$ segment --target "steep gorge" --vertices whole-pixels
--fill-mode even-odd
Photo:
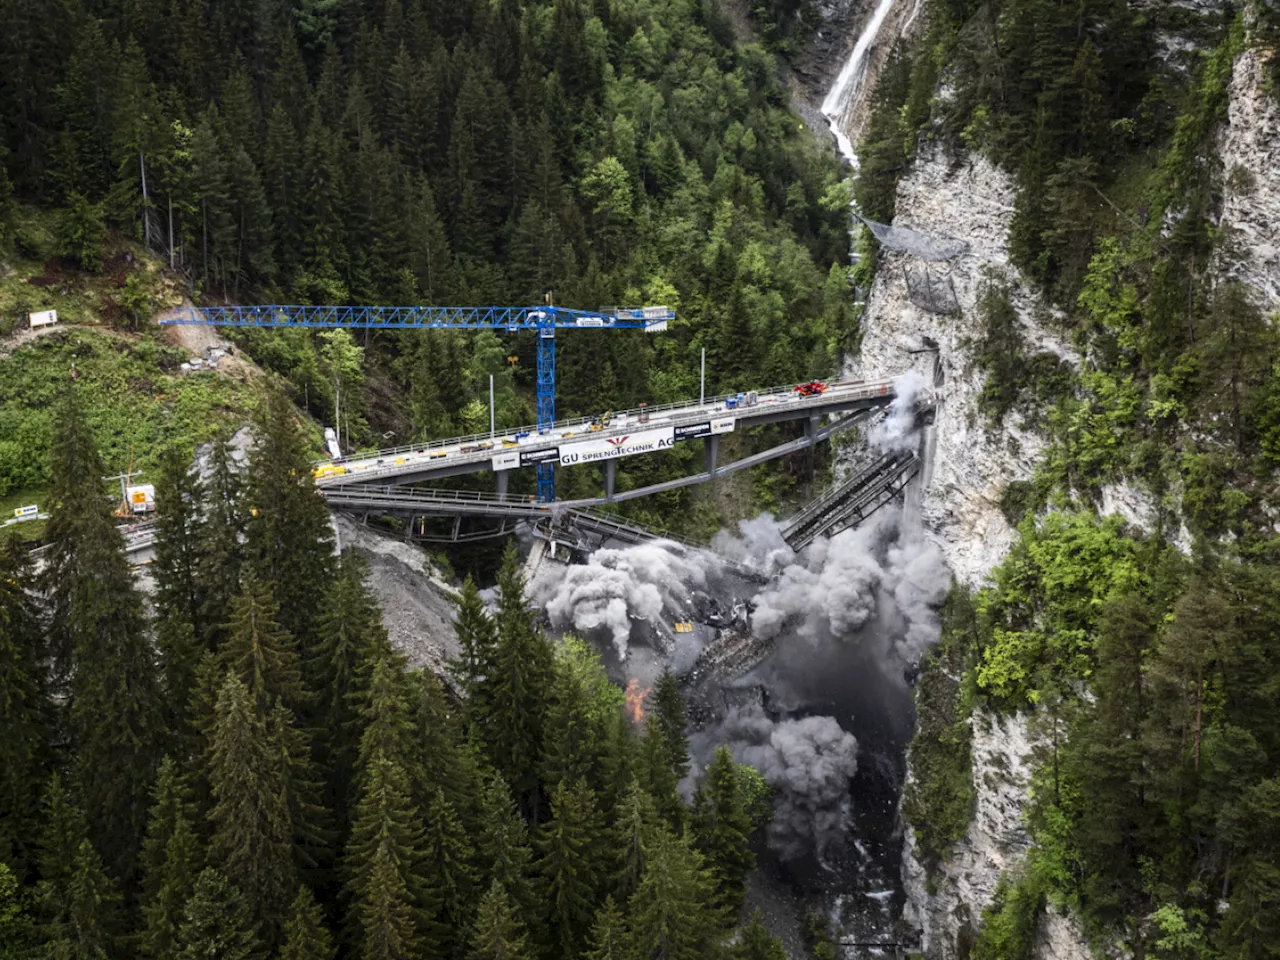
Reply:
[[[927,461],[915,493],[926,534],[938,544],[959,583],[977,589],[1006,555],[1018,536],[1000,507],[1010,483],[1030,480],[1047,441],[1041,432],[1015,415],[992,427],[978,405],[984,374],[975,368],[973,347],[980,328],[979,303],[987,283],[1007,287],[1028,350],[1049,352],[1076,369],[1081,359],[1061,334],[1058,313],[1010,261],[1009,235],[1017,191],[1013,175],[979,154],[921,140],[915,159],[897,185],[895,225],[964,241],[967,251],[948,263],[927,263],[904,253],[881,249],[863,315],[860,353],[846,359],[846,372],[870,378],[918,371],[932,387],[937,419],[926,435]],[[1028,803],[1033,736],[1024,713],[1001,717],[976,709],[970,718],[974,806],[968,829],[930,876],[911,828],[906,828],[903,873],[906,901],[903,918],[926,957],[942,960],[968,956],[984,911],[991,903],[1001,876],[1020,870],[1032,841],[1023,816]],[[1222,279],[1243,282],[1266,312],[1280,306],[1280,109],[1266,82],[1266,53],[1251,45],[1235,58],[1226,119],[1218,138],[1218,165],[1223,188],[1220,225],[1228,239],[1216,270]],[[1050,905],[1039,917],[1033,953],[1038,960],[1084,960],[1093,955],[1079,919]],[[1112,482],[1103,487],[1097,508],[1100,514],[1118,513],[1135,529],[1151,529],[1156,506],[1148,492]],[[899,0],[874,45],[881,64],[898,38],[914,39],[922,25],[908,0]],[[864,89],[840,111],[841,146],[864,134],[877,65],[873,55]],[[921,277],[954,293],[953,309],[940,313],[912,295]],[[1167,55],[1192,59],[1187,44],[1169,39]],[[1220,4],[1184,4],[1195,15],[1218,13]],[[1179,544],[1189,545],[1184,526]]]

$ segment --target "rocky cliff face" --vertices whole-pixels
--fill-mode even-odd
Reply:
[[[851,362],[851,373],[868,379],[917,371],[934,389],[937,413],[920,494],[920,515],[930,536],[938,543],[958,579],[975,587],[1006,553],[1015,534],[1000,510],[1000,496],[1010,481],[1029,478],[1044,441],[1011,418],[1001,429],[988,430],[976,405],[982,386],[981,376],[972,370],[967,344],[978,332],[977,305],[985,282],[997,276],[1012,284],[1014,302],[1031,346],[1074,360],[1070,351],[1043,327],[1047,308],[1022,282],[1009,261],[1005,246],[1015,190],[1010,176],[978,156],[950,157],[939,148],[926,148],[899,187],[895,225],[967,242],[967,252],[947,263],[929,263],[909,254],[883,250],[875,283],[869,294],[860,356]],[[921,304],[934,299],[955,308],[940,314]]]
[[[1264,54],[1255,48],[1246,49],[1235,61],[1230,90],[1228,121],[1219,139],[1219,154],[1225,186],[1222,219],[1227,241],[1222,260],[1222,273],[1250,288],[1264,311],[1280,311],[1280,131],[1280,102],[1266,87]]]
[[[896,376],[915,369],[933,388],[937,419],[927,438],[927,464],[918,492],[919,516],[928,536],[936,541],[958,579],[976,587],[1003,558],[1016,536],[1000,509],[1000,495],[1011,481],[1029,478],[1045,442],[1013,416],[1001,428],[989,430],[976,406],[983,378],[971,368],[969,343],[979,330],[978,303],[985,283],[996,276],[1009,284],[1030,348],[1051,351],[1073,363],[1078,358],[1045,327],[1050,309],[1025,285],[1007,257],[1006,239],[1013,210],[1014,185],[1009,174],[974,155],[951,156],[937,147],[923,149],[912,171],[899,184],[894,225],[967,242],[967,251],[948,263],[929,263],[906,253],[882,250],[877,277],[868,299],[861,352],[849,371],[865,377]],[[975,814],[968,831],[930,883],[916,855],[911,830],[906,831],[903,879],[907,900],[903,919],[920,932],[922,950],[933,960],[951,960],[971,938],[1004,870],[1017,869],[1030,843],[1023,822],[1031,744],[1025,718],[995,718],[978,713],[973,718],[973,775],[977,797]],[[1071,918],[1051,914],[1040,929],[1040,960],[1086,960],[1089,951]]]

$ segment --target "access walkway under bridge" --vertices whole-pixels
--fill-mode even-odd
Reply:
[[[614,502],[703,481],[804,448],[851,424],[854,418],[889,405],[896,396],[893,381],[868,382],[847,380],[830,382],[820,395],[805,395],[793,385],[690,402],[623,411],[606,418],[559,421],[540,434],[532,427],[397,448],[317,462],[314,466],[316,483],[323,493],[346,498],[352,486],[388,486],[428,482],[452,476],[491,471],[496,474],[498,495],[505,495],[510,471],[549,462],[567,466],[601,464],[605,467],[606,495],[583,503]],[[681,442],[701,439],[706,451],[706,471],[699,476],[613,495],[613,482],[617,458],[666,450]],[[798,419],[806,422],[804,438],[733,464],[717,466],[719,436],[745,428]],[[822,419],[846,415],[823,426]]]

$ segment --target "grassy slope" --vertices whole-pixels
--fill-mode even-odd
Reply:
[[[119,329],[118,290],[130,272],[145,276],[158,309],[178,300],[178,287],[155,263],[130,245],[109,244],[105,273],[93,276],[70,269],[46,254],[51,234],[46,216],[29,210],[22,213],[24,239],[15,258],[0,259],[0,311],[6,329],[18,315],[31,310],[57,308],[61,322],[57,330],[9,351],[14,335],[0,336],[0,518],[7,518],[17,506],[35,503],[44,508],[50,482],[48,452],[53,407],[74,364],[107,469],[113,472],[129,468],[142,471],[142,482],[152,481],[161,451],[173,443],[188,449],[242,423],[254,402],[253,389],[244,382],[210,372],[183,375],[179,369],[188,352],[169,345],[156,326],[135,332]],[[43,523],[17,525],[22,536],[37,536]]]

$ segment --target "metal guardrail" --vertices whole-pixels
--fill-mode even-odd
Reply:
[[[542,435],[535,424],[505,429],[492,435],[488,432],[374,450],[358,451],[339,458],[329,458],[313,461],[313,466],[329,465],[340,466],[349,463],[430,451],[441,448],[489,442],[524,433],[529,434],[530,438],[545,436],[546,432],[589,426],[598,418],[592,416],[554,421]],[[708,398],[696,406],[693,401],[676,402],[612,412],[615,418],[626,418],[628,427],[637,425],[641,414],[651,416],[676,410],[689,410],[689,420],[723,411],[722,404],[731,399],[735,400],[741,393],[727,393]],[[870,399],[893,394],[893,380],[864,383],[860,381],[832,381],[827,387],[841,390],[841,399]],[[831,404],[831,398],[825,393],[817,396],[794,398],[793,409]],[[759,398],[786,395],[790,400],[798,383],[755,391]],[[547,437],[539,441],[531,440],[525,447],[530,450],[537,443],[553,445],[563,438]],[[751,407],[740,407],[733,411],[761,412],[759,404]],[[462,456],[492,457],[491,449]],[[847,387],[863,383],[863,390],[849,391]]]

